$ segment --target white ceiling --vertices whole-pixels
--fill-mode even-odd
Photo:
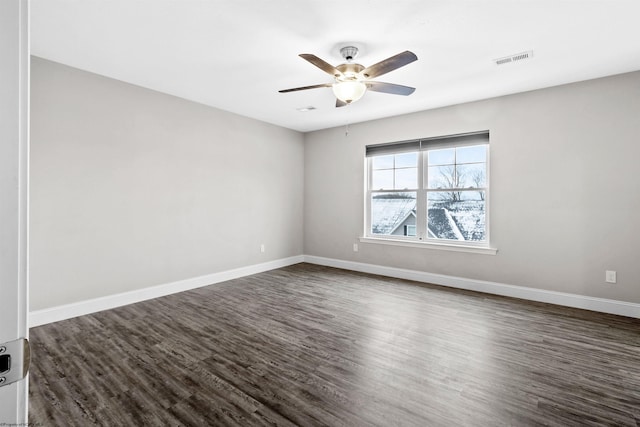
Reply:
[[[31,0],[32,53],[40,57],[292,129],[309,131],[605,76],[640,70],[640,0],[464,0],[338,0]],[[312,53],[334,65],[343,62],[338,49],[348,43],[362,48],[356,62],[367,66],[405,50],[414,51],[420,60],[376,79],[418,88],[408,97],[369,92],[359,102],[338,109],[330,87],[280,95],[278,89],[332,82],[331,77],[297,56],[301,53]],[[497,67],[491,60],[533,49],[533,59]],[[308,105],[317,109],[309,112],[296,111]]]

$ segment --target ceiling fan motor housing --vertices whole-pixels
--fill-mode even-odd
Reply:
[[[356,58],[358,54],[358,48],[353,46],[346,46],[342,48],[341,47],[340,52],[341,54],[344,59],[349,62]]]
[[[342,76],[335,78],[339,81],[352,80],[357,80],[357,74],[363,70],[364,70],[364,66],[360,64],[352,63],[344,63],[346,64],[341,64],[335,67],[339,71],[342,73]]]

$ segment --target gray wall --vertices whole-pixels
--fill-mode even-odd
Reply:
[[[30,275],[31,311],[161,284],[301,254],[303,239],[303,182],[304,146],[302,134],[37,58],[32,58]],[[260,253],[260,243],[266,244],[266,253]]]
[[[307,133],[305,149],[305,185],[304,254],[382,265],[631,302],[640,302],[640,267],[638,245],[640,234],[640,188],[636,174],[640,160],[640,72],[622,75],[359,124],[351,125],[347,136],[343,127]],[[496,256],[360,243],[360,252],[352,252],[352,246],[363,233],[364,146],[370,144],[474,131],[490,129],[490,173],[491,185],[490,218],[491,245],[499,250]],[[618,270],[618,284],[604,284],[605,269]]]
[[[635,242],[640,234],[640,192],[634,172],[640,157],[640,72],[628,74],[349,126],[348,136],[341,127],[305,135],[33,57],[32,64],[31,146],[31,293],[31,311],[137,289],[292,256],[306,254],[640,303],[640,266]],[[364,145],[472,131],[491,130],[491,243],[500,250],[496,256],[378,245],[357,242],[363,231]],[[604,284],[605,269],[618,270],[618,284]],[[260,254],[260,243],[266,243],[267,253]],[[360,251],[352,252],[353,243],[360,243]]]

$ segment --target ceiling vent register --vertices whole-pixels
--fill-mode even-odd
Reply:
[[[531,50],[529,51],[523,52],[508,56],[496,59],[494,61],[496,65],[502,65],[510,63],[524,60],[529,59],[533,57],[533,51]]]

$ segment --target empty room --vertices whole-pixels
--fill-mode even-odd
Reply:
[[[441,1],[55,0],[3,0],[0,9],[0,198],[0,272],[4,305],[0,311],[0,425],[69,426],[528,426],[640,426],[640,190],[635,173],[640,156],[640,5],[636,0]]]

